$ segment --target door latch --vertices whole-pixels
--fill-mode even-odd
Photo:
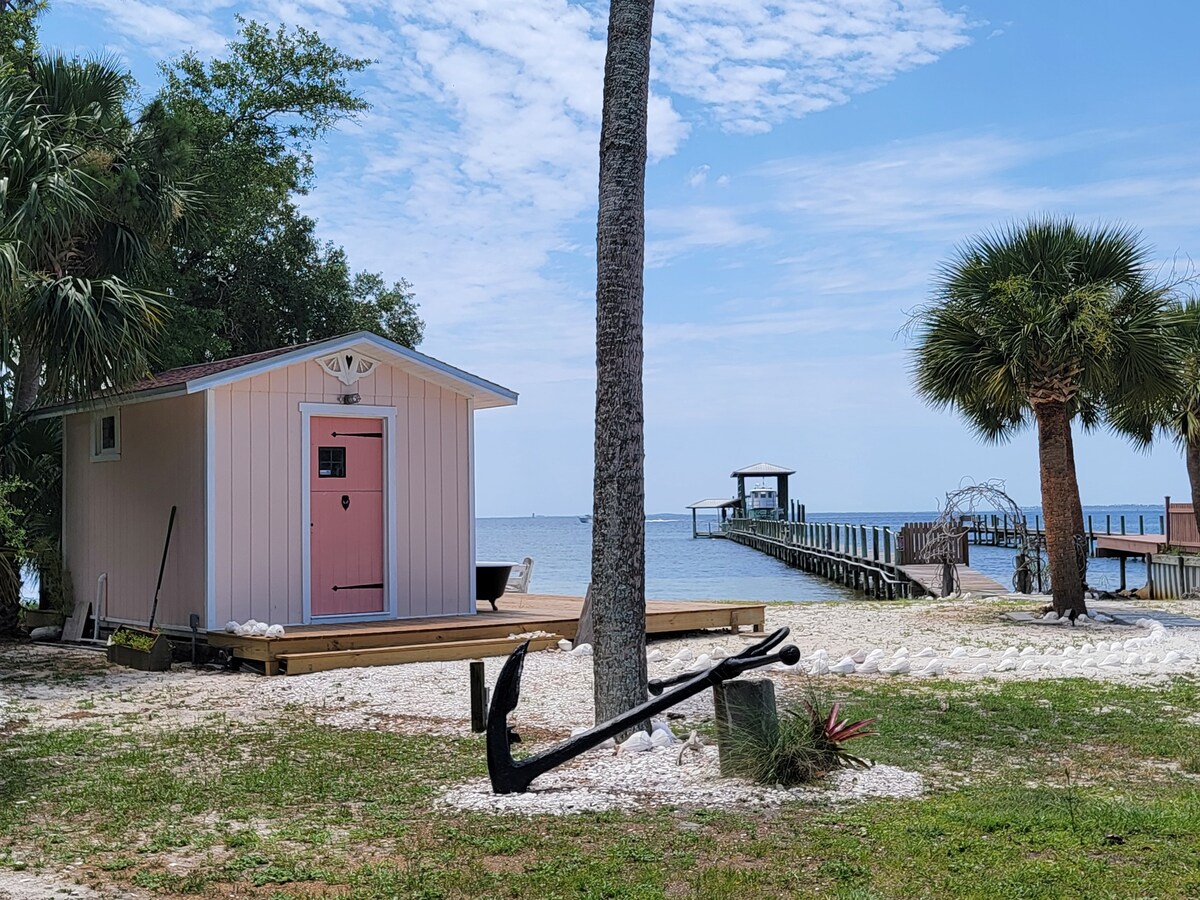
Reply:
[[[350,499],[349,495],[343,495],[341,499],[341,503],[343,510],[348,510],[350,505]]]

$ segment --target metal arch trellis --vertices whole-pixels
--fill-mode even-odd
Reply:
[[[1026,594],[1035,589],[1040,593],[1049,588],[1049,576],[1043,535],[1029,531],[1024,512],[1006,492],[1004,480],[994,479],[978,483],[966,484],[946,494],[945,503],[931,529],[920,553],[922,562],[942,564],[932,586],[943,596],[957,591],[961,583],[957,573],[958,551],[969,524],[984,512],[1006,517],[1017,552],[1014,563],[1013,589]]]

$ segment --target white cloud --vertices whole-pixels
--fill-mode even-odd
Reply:
[[[107,26],[118,32],[131,43],[124,49],[163,55],[193,49],[203,53],[215,53],[223,47],[225,40],[213,25],[211,12],[230,4],[217,2],[185,2],[169,4],[154,3],[147,0],[64,0],[64,6],[74,6],[94,10],[103,15]]]
[[[692,169],[688,176],[687,183],[692,187],[699,187],[706,183],[711,167],[706,164]]]
[[[852,95],[880,86],[897,74],[931,62],[966,43],[970,24],[964,14],[945,11],[936,0],[798,0],[769,4],[738,0],[718,4],[707,0],[664,0],[656,9],[654,70],[671,91],[702,103],[707,114],[727,130],[753,133],[768,130],[772,125],[846,102]]]

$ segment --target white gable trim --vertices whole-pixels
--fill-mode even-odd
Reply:
[[[365,344],[384,356],[384,361],[473,400],[476,409],[516,405],[518,395],[513,391],[369,332],[360,332],[304,347],[260,361],[189,381],[186,387],[188,394],[236,382],[300,362],[316,359],[344,349]]]

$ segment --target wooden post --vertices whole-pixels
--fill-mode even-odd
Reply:
[[[1126,535],[1126,529],[1125,516],[1123,513],[1120,517],[1120,531],[1121,535]]]
[[[1120,582],[1119,591],[1126,591],[1126,556],[1123,552],[1119,557],[1119,572]]]
[[[1161,528],[1165,538],[1166,545],[1171,546],[1171,540],[1170,497],[1168,494],[1165,498],[1164,510],[1165,516],[1164,515],[1165,526]]]
[[[1111,535],[1111,514],[1106,514],[1105,519],[1106,517],[1105,534],[1107,535]]]
[[[471,730],[475,733],[481,733],[486,731],[488,708],[488,698],[489,690],[485,682],[484,662],[479,660],[469,662],[470,693],[471,701]]]
[[[1144,514],[1139,514],[1139,535],[1145,535],[1144,524]]]
[[[1092,515],[1089,514],[1087,517],[1087,527],[1089,538],[1094,538],[1094,532],[1092,519]]]
[[[697,525],[697,511],[694,507],[692,510],[693,522],[693,539],[697,538],[698,534]]]
[[[884,534],[884,554],[885,562],[890,564],[892,561],[892,533],[890,529],[885,527]]]
[[[714,685],[713,692],[721,774],[728,775],[743,773],[755,766],[759,759],[747,755],[747,751],[753,753],[755,749],[746,745],[764,742],[779,728],[773,680],[767,679],[758,680],[734,679]]]

